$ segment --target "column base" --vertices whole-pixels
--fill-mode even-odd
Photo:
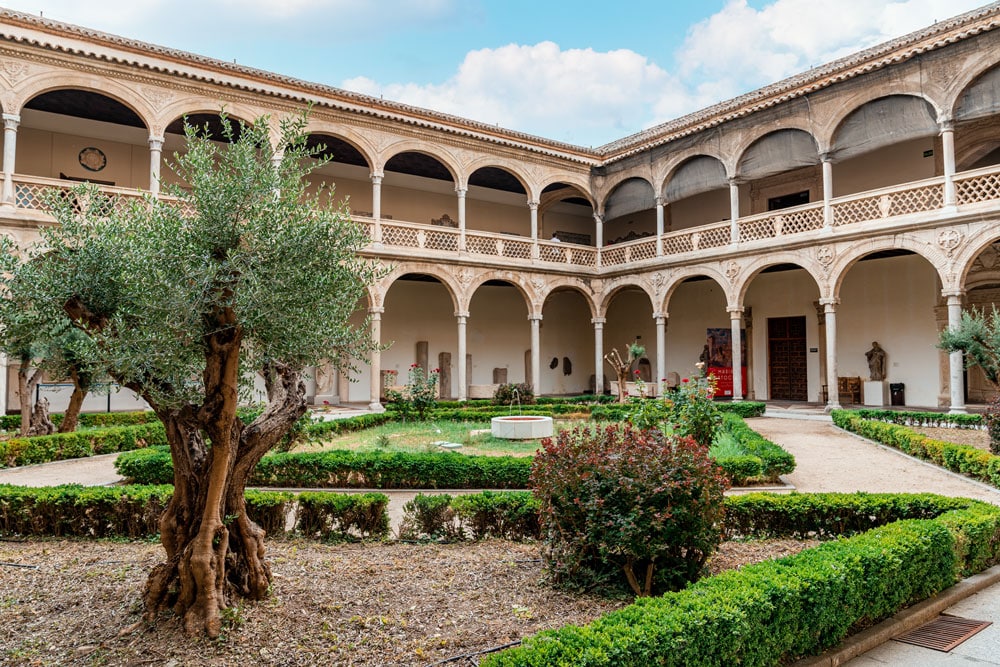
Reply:
[[[318,394],[313,397],[313,405],[340,405],[341,399],[339,394]]]
[[[384,406],[379,402],[373,402],[368,405],[369,410],[373,411],[378,413],[385,412]]]
[[[951,406],[947,414],[968,414],[967,408],[963,405],[958,406]]]
[[[834,410],[842,410],[843,408],[839,402],[831,402],[826,405],[824,409],[825,412],[828,413],[832,412]]]

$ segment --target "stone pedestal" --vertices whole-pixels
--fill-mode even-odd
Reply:
[[[888,383],[885,381],[865,381],[863,384],[863,404],[866,406],[883,407],[889,404],[889,394]]]

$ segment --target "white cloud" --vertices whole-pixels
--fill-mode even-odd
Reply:
[[[381,85],[367,78],[349,79],[342,84],[346,88],[507,127],[519,128],[548,137],[582,143],[597,135],[602,142],[627,133],[648,121],[649,110],[666,91],[682,90],[675,78],[645,57],[630,50],[599,52],[592,49],[562,49],[552,41],[532,45],[509,45],[494,49],[483,49],[469,52],[452,77],[440,84],[422,85],[411,83]]]

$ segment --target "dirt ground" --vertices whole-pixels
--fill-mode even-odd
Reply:
[[[141,590],[147,574],[163,555],[160,545],[150,542],[33,540],[24,542],[0,541],[0,665],[164,665],[172,667],[203,665],[424,665],[510,643],[543,629],[586,622],[629,602],[556,591],[544,583],[538,545],[496,541],[448,545],[372,544],[327,545],[304,541],[270,541],[267,549],[274,572],[273,594],[265,601],[240,605],[226,612],[224,634],[217,640],[185,637],[176,620],[165,614],[153,629],[141,624]],[[790,541],[725,543],[711,564],[713,573],[769,558],[794,553],[814,543]],[[466,660],[449,663],[455,665],[477,664]]]
[[[989,451],[989,438],[988,434],[985,430],[973,429],[965,429],[930,427],[911,427],[912,430],[938,440],[970,445],[977,448]]]

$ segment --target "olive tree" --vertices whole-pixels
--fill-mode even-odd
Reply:
[[[989,313],[984,309],[964,310],[959,325],[956,329],[946,328],[941,332],[938,347],[947,352],[963,352],[966,367],[979,366],[985,378],[995,390],[1000,391],[1000,311],[994,306]],[[995,454],[1000,454],[1000,396],[992,400],[987,408],[985,418],[989,435],[991,451]]]
[[[307,191],[306,176],[323,161],[305,144],[305,116],[277,122],[274,142],[266,116],[237,131],[223,113],[224,141],[214,141],[206,129],[186,127],[187,151],[174,156],[171,167],[185,185],[166,189],[175,199],[113,200],[90,188],[52,202],[58,224],[44,231],[36,274],[37,298],[56,304],[95,342],[112,378],[143,396],[164,424],[174,466],[174,494],[159,523],[166,560],[153,569],[143,590],[147,622],[171,607],[190,633],[220,634],[221,612],[234,598],[263,599],[267,594],[272,572],[264,558],[264,531],[247,516],[243,491],[256,464],[306,411],[303,369],[330,359],[361,358],[372,346],[366,327],[352,327],[348,321],[379,270],[355,254],[366,241],[364,230],[350,219],[344,206],[334,207]],[[247,425],[236,416],[241,397],[255,374],[262,374],[268,400],[262,413]]]

